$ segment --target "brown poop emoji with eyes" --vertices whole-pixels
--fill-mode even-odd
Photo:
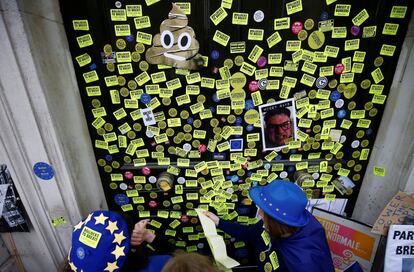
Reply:
[[[160,34],[155,34],[153,41],[153,46],[146,51],[146,60],[152,64],[161,64],[183,69],[196,70],[200,69],[203,64],[202,56],[198,54],[199,48],[199,44],[195,37],[194,30],[188,26],[188,18],[178,6],[173,3],[172,8],[168,15],[169,19],[163,21],[160,26]]]

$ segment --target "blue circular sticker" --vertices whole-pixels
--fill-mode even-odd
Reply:
[[[211,53],[211,57],[214,61],[215,60],[219,59],[220,55],[220,54],[218,50],[213,50]]]
[[[347,114],[346,110],[342,109],[338,111],[337,116],[337,117],[341,119],[345,118],[346,114]]]
[[[146,104],[150,103],[151,99],[151,95],[145,93],[141,95],[140,98],[141,102],[145,104]]]
[[[126,36],[126,40],[129,42],[134,42],[135,40],[135,39],[134,35],[128,35],[130,36]]]
[[[122,206],[128,204],[129,204],[129,198],[124,194],[118,194],[114,196],[114,200],[117,205]]]
[[[54,176],[54,171],[51,165],[48,164],[43,162],[38,162],[33,166],[33,170],[36,176],[41,179],[45,180],[49,180],[53,178]]]
[[[335,90],[336,91],[333,91],[330,95],[330,100],[334,102],[341,98],[341,93]]]
[[[78,258],[79,259],[83,260],[85,256],[85,251],[82,247],[78,247],[76,251],[76,254]]]

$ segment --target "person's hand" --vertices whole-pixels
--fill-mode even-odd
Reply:
[[[146,229],[144,233],[143,239],[148,243],[152,243],[156,236],[154,233],[147,229]]]
[[[219,223],[220,218],[216,215],[213,213],[209,211],[205,211],[204,214],[213,221],[216,226],[217,227]]]
[[[144,239],[145,241],[145,236],[148,231],[146,228],[146,225],[151,221],[148,219],[144,219],[135,224],[134,228],[131,235],[131,245],[134,246],[138,246],[143,243]]]

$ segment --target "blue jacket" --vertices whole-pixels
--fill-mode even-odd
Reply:
[[[279,269],[276,271],[307,272],[333,272],[334,268],[324,229],[314,216],[307,212],[309,219],[309,223],[305,226],[298,229],[297,232],[287,238],[284,238],[271,241],[271,247],[267,252],[275,251],[277,255],[279,263]],[[261,235],[263,231],[263,222],[259,221],[257,224],[248,226],[242,225],[228,221],[220,220],[218,227],[227,233],[239,240],[245,241],[247,243],[254,244],[256,257],[259,267],[259,271],[264,271],[264,263],[260,263],[259,256],[260,252],[267,250],[268,246],[265,245]]]

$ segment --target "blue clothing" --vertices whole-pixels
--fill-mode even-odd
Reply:
[[[141,270],[136,271],[138,272],[160,272],[164,266],[169,260],[172,257],[169,255],[156,255],[149,257],[149,262],[146,268]]]
[[[309,216],[309,223],[303,227],[299,228],[294,234],[286,238],[276,239],[272,240],[269,250],[265,244],[261,236],[263,230],[263,222],[259,221],[257,224],[248,226],[242,225],[228,221],[220,220],[218,227],[235,238],[254,245],[257,262],[259,266],[259,271],[264,271],[264,263],[260,262],[259,258],[260,252],[265,251],[270,252],[275,251],[277,255],[279,263],[279,267],[277,271],[306,272],[333,272],[334,268],[329,247],[327,241],[323,227],[314,216],[307,212],[307,216]]]

